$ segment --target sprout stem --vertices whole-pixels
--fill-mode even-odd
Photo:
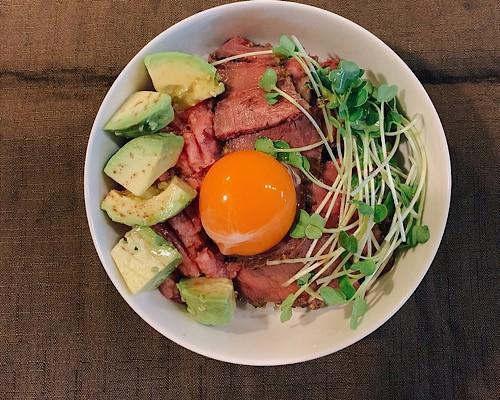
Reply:
[[[261,50],[263,51],[258,51],[245,53],[232,56],[219,60],[212,62],[211,65],[215,66],[219,65],[232,61],[244,58],[253,57],[253,56],[268,55],[273,54],[273,50]]]

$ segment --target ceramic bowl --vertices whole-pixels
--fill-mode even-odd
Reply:
[[[310,6],[292,3],[265,0],[235,3],[210,9],[190,17],[165,30],[139,51],[118,76],[101,105],[91,131],[86,155],[84,185],[86,209],[91,235],[101,261],[109,277],[122,297],[141,318],[167,338],[188,349],[211,358],[233,363],[252,365],[281,365],[311,360],[340,350],[358,341],[378,328],[402,307],[415,290],[428,270],[437,251],[444,231],[449,208],[451,185],[450,161],[445,135],[437,113],[426,91],[410,69],[399,56],[378,38],[360,26],[338,15]],[[402,104],[410,117],[419,113],[423,118],[423,135],[428,158],[428,181],[424,221],[430,228],[431,236],[428,242],[405,254],[389,274],[383,277],[371,295],[377,297],[357,330],[350,330],[347,310],[328,308],[313,312],[295,312],[292,320],[284,324],[280,323],[278,312],[271,307],[258,309],[248,306],[239,306],[231,324],[225,327],[207,327],[194,322],[181,307],[167,300],[157,290],[132,297],[114,264],[109,252],[125,231],[109,220],[98,206],[112,185],[102,172],[106,161],[118,149],[118,142],[113,136],[103,131],[102,127],[128,95],[151,84],[142,61],[147,54],[170,50],[206,55],[232,36],[238,34],[258,42],[277,42],[282,33],[295,34],[310,53],[325,57],[331,53],[354,61],[379,80],[398,85]]]

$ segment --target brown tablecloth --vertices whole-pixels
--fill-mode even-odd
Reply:
[[[108,280],[91,243],[83,205],[83,160],[90,128],[102,98],[121,69],[142,46],[166,27],[196,12],[221,2],[215,1],[37,1],[4,0],[0,6],[0,399],[286,399],[498,399],[500,391],[499,308],[499,160],[500,156],[499,9],[496,0],[441,1],[311,1],[315,5],[337,12],[368,28],[395,49],[423,81],[442,119],[451,152],[454,184],[448,226],[439,252],[425,280],[403,308],[384,326],[360,342],[340,352],[309,363],[272,368],[245,367],[213,361],[186,350],[159,335],[131,311]]]

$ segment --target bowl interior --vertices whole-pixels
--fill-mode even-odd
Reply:
[[[451,186],[449,155],[443,130],[436,112],[427,94],[415,76],[396,54],[372,34],[348,20],[320,9],[293,3],[260,1],[230,4],[203,12],[187,19],[166,30],[144,47],[120,74],[105,98],[96,118],[89,141],[85,169],[85,198],[90,229],[97,251],[107,273],[121,295],[146,322],[168,338],[189,349],[213,358],[230,362],[255,365],[272,365],[292,363],[317,358],[348,346],[375,330],[399,309],[413,292],[427,271],[438,248],[444,229],[448,212]],[[110,256],[110,251],[125,230],[110,222],[99,208],[99,203],[113,184],[101,173],[105,162],[118,147],[118,141],[101,129],[103,125],[128,95],[147,86],[149,80],[142,62],[144,55],[158,51],[175,50],[205,55],[225,41],[230,36],[238,34],[259,42],[276,42],[282,33],[294,34],[300,39],[309,52],[324,57],[331,54],[355,61],[380,82],[386,81],[399,86],[401,100],[409,116],[421,114],[424,122],[423,132],[428,158],[428,187],[424,219],[431,232],[430,240],[404,256],[392,271],[383,278],[371,295],[371,308],[356,331],[350,330],[346,310],[329,308],[313,312],[295,312],[294,318],[286,324],[280,324],[278,313],[271,307],[257,309],[247,306],[239,306],[234,320],[228,327],[210,328],[194,323],[179,307],[163,298],[157,291],[131,297]]]

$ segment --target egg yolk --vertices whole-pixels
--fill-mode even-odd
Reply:
[[[256,151],[238,151],[227,155],[220,159],[210,168],[201,185],[199,200],[200,214],[202,224],[209,237],[217,244],[221,252],[226,255],[240,255],[247,256],[262,253],[280,242],[290,229],[296,215],[297,199],[292,176],[286,167],[269,155]]]

